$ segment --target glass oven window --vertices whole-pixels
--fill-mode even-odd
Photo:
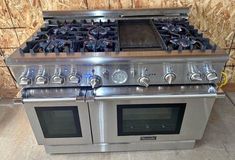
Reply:
[[[45,138],[55,138],[74,137],[82,137],[82,135],[80,123],[78,108],[75,106],[67,106],[65,107],[35,107],[36,112]]]
[[[139,135],[143,135],[164,134],[179,134],[180,132],[181,127],[185,109],[186,105],[186,103],[180,103],[178,104],[139,104],[121,105],[117,105],[118,127],[118,136]]]

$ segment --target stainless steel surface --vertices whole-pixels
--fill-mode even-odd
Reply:
[[[53,98],[57,99],[64,98],[75,98],[75,99],[79,97],[82,99],[86,98],[85,97],[85,91],[84,91],[79,88],[46,88],[48,89],[42,88],[37,88],[33,89],[26,89],[22,91],[22,96],[24,100],[31,99],[49,99]]]
[[[70,89],[72,90],[63,91],[63,93],[56,94],[52,94],[57,90],[53,91],[49,90],[47,93],[47,91],[33,90],[28,92],[32,92],[26,96],[28,97],[23,100],[25,109],[38,144],[49,145],[62,145],[83,144],[92,144],[92,139],[89,116],[87,104],[83,101],[76,101],[77,97],[76,97],[78,92],[74,89]],[[82,137],[60,138],[45,138],[35,110],[35,107],[65,107],[68,106],[77,106],[78,112],[80,119],[82,135]],[[72,96],[69,98],[58,97],[59,95],[60,94],[64,94],[65,92],[68,96]],[[45,97],[49,95],[51,95],[50,97],[46,98]],[[52,99],[51,96],[56,96]],[[72,94],[67,94],[70,93]]]
[[[153,135],[157,137],[157,141],[173,141],[193,139],[200,139],[203,135],[211,110],[217,95],[216,93],[211,93],[211,86],[198,86],[198,89],[193,87],[191,88],[172,87],[160,88],[137,88],[115,88],[107,89],[109,88],[100,89],[96,90],[95,98],[94,102],[89,102],[89,107],[91,119],[93,137],[94,143],[109,143],[134,142],[136,143],[141,141],[141,136],[118,136],[117,117],[117,105],[138,104],[164,104],[185,103],[187,104],[180,132],[180,134],[158,135]]]
[[[31,44],[23,53],[26,43],[25,43],[14,53],[7,59],[7,63],[10,67],[19,85],[23,88],[22,95],[22,100],[36,138],[39,144],[44,144],[48,153],[99,152],[141,150],[176,149],[193,148],[195,141],[202,138],[212,107],[216,98],[220,98],[224,96],[223,92],[218,92],[215,87],[221,78],[220,74],[228,57],[224,50],[219,48],[214,48],[214,43],[208,42],[211,46],[206,49],[190,46],[189,49],[178,49],[169,50],[166,45],[161,36],[157,38],[150,34],[156,31],[156,37],[161,29],[152,28],[147,23],[154,25],[155,21],[162,19],[188,19],[188,8],[182,8],[180,9],[152,9],[118,10],[74,11],[66,11],[62,12],[56,11],[44,12],[44,26],[46,27],[60,20],[68,22],[74,20],[81,22],[85,19],[89,23],[93,25],[93,22],[122,22],[126,21],[139,22],[140,19],[146,22],[143,27],[148,29],[149,36],[148,42],[142,41],[144,34],[141,37],[129,36],[131,42],[123,40],[128,32],[132,29],[125,23],[122,31],[120,28],[120,23],[114,24],[118,31],[114,30],[115,33],[118,32],[118,38],[114,37],[116,46],[116,41],[118,41],[117,47],[110,52],[106,50],[99,52],[88,52],[83,52],[75,49],[73,53],[63,51],[56,48],[56,53],[44,52],[38,50],[35,54]],[[174,115],[179,118],[176,125],[180,129],[175,132],[170,134],[160,134],[160,132],[138,134],[126,135],[120,135],[118,125],[118,105],[128,105],[132,107],[134,104],[143,107],[157,105],[163,106],[167,104],[172,108],[181,110],[182,124],[179,115]],[[49,108],[68,108],[72,106],[78,110],[79,117],[82,133],[82,137],[45,138],[39,118],[36,112],[36,107]],[[142,49],[129,51],[130,47],[142,47]],[[147,50],[153,46],[156,50]],[[29,40],[38,37],[33,35]],[[120,30],[123,34],[120,37]],[[166,127],[163,123],[162,128]],[[174,123],[177,119],[173,119]],[[136,30],[141,30],[141,27]]]
[[[110,100],[127,99],[125,100],[134,99],[159,98],[191,98],[216,97],[217,93],[215,87],[208,85],[199,85],[195,86],[176,86],[172,87],[166,86],[155,86],[146,88],[140,87],[105,87],[99,88],[95,90],[94,95],[89,95],[94,97],[95,100]],[[86,96],[87,98],[88,96],[88,92]]]
[[[144,75],[150,79],[149,85],[167,84],[171,81],[171,84],[196,84],[215,83],[219,81],[220,77],[220,73],[222,70],[225,62],[228,56],[223,57],[205,58],[182,58],[160,59],[162,58],[154,59],[146,59],[138,60],[134,58],[128,61],[110,62],[105,65],[105,59],[96,57],[90,57],[90,59],[94,59],[94,63],[100,61],[99,64],[93,64],[89,61],[87,61],[87,65],[78,63],[73,65],[69,62],[64,61],[61,65],[52,63],[44,66],[45,72],[44,78],[46,79],[46,83],[39,83],[37,79],[38,78],[37,73],[40,68],[37,64],[26,65],[22,66],[10,66],[19,84],[21,84],[22,73],[27,68],[30,73],[28,76],[23,76],[30,81],[29,85],[24,85],[24,87],[32,87],[30,86],[39,87],[55,87],[62,86],[60,87],[73,86],[75,87],[80,86],[90,86],[91,79],[93,85],[101,86],[105,86],[110,85],[117,86],[122,84],[129,85],[139,85],[139,78],[143,76],[143,70],[143,69],[147,69],[147,73]],[[71,72],[75,67],[76,71],[73,76],[77,75],[77,79],[73,81],[75,83],[71,83]],[[165,68],[165,64],[171,64],[173,71],[168,73]],[[193,63],[197,68],[197,72],[195,73],[187,66]],[[59,76],[57,72],[55,75],[55,67],[60,68],[61,72]],[[204,68],[210,64],[210,70]],[[216,73],[217,75],[217,79],[212,75]],[[200,72],[200,77],[194,74],[199,74]],[[171,76],[174,74],[176,76]],[[96,75],[94,78],[94,74]]]
[[[117,144],[111,143],[113,144],[106,143],[87,145],[60,145],[54,146],[46,145],[45,148],[47,153],[55,154],[60,153],[79,153],[100,152],[104,152],[123,151],[131,151],[158,150],[164,150],[162,149],[170,150],[175,149],[173,150],[184,149],[191,149],[193,148],[195,144],[195,140],[185,140],[183,141],[172,141],[152,142],[147,142],[139,144],[140,143],[115,143]]]
[[[169,60],[169,62],[175,62],[170,58],[176,58],[180,59],[185,58],[188,62],[190,58],[193,61],[201,59],[201,61],[206,60],[210,61],[212,56],[214,60],[223,59],[227,60],[228,54],[222,49],[218,48],[216,51],[207,50],[203,52],[199,50],[195,50],[191,52],[184,50],[180,53],[177,51],[172,51],[170,55],[167,51],[146,51],[124,52],[119,52],[118,54],[115,52],[88,52],[80,53],[82,52],[77,52],[68,56],[67,53],[60,53],[60,56],[53,53],[49,55],[45,56],[44,53],[40,54],[32,55],[30,54],[22,56],[19,50],[17,50],[7,58],[7,64],[11,66],[17,65],[32,64],[36,63],[45,64],[63,64],[65,60],[74,63],[78,62],[81,64],[100,64],[100,63],[104,64],[108,62],[116,62],[139,61],[144,61],[142,62],[151,61],[155,61],[155,58],[161,58],[165,61]],[[21,46],[24,47],[25,43]],[[54,59],[57,62],[53,62]]]
[[[148,48],[142,50],[130,51],[100,52],[78,52],[71,54],[60,52],[59,54],[53,53],[49,53],[45,55],[41,52],[35,55],[27,54],[22,55],[20,49],[18,50],[7,59],[7,64],[9,64],[19,85],[26,87],[52,87],[85,86],[92,86],[92,88],[103,86],[132,85],[142,85],[146,86],[154,84],[156,85],[163,84],[173,85],[176,84],[192,84],[217,83],[220,78],[220,73],[228,56],[223,49],[217,47],[216,50],[211,49],[201,50],[183,50],[180,52],[177,50],[170,51],[164,50],[148,51]],[[98,21],[117,20],[149,19],[174,18],[188,18],[188,8],[166,9],[161,9],[144,9],[124,10],[70,11],[58,12],[54,11],[50,12],[44,12],[45,27],[51,21],[55,21],[61,19],[68,21],[74,19],[81,21],[82,19]],[[144,75],[141,73],[143,68],[147,68],[148,74]],[[187,68],[188,64],[193,64],[193,67]],[[19,48],[24,48],[26,44],[24,44]],[[142,75],[146,77],[143,82]],[[171,69],[168,72],[169,64]],[[94,77],[92,71],[95,70]],[[148,85],[146,81],[150,81]]]
[[[105,18],[126,18],[130,17],[135,18],[141,18],[148,17],[146,18],[153,17],[163,17],[167,15],[170,17],[180,17],[178,16],[186,17],[188,12],[189,12],[189,8],[172,8],[164,9],[160,8],[156,8],[154,9],[140,9],[112,10],[98,10],[94,11],[90,10],[84,11],[68,11],[64,12],[56,11],[44,11],[43,13],[44,19],[56,18],[61,19],[65,19],[67,20],[72,18],[70,17],[81,19],[86,19],[93,18],[91,19],[98,18],[96,19]]]

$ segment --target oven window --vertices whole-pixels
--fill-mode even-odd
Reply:
[[[75,106],[68,106],[64,107],[35,107],[36,112],[42,129],[45,138],[55,138],[74,137],[82,137],[81,127],[80,124],[78,108]]]
[[[178,104],[141,104],[121,105],[117,105],[118,128],[118,136],[139,135],[165,134],[179,134],[180,132],[182,122],[186,105],[186,103],[180,103]]]

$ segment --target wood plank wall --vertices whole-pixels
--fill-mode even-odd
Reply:
[[[190,18],[191,23],[194,25],[206,35],[218,44],[222,48],[228,49],[233,37],[235,33],[235,0],[0,0],[0,73],[0,97],[10,97],[17,91],[15,83],[11,78],[10,74],[3,61],[4,57],[10,54],[36,30],[38,29],[43,22],[41,10],[71,10],[102,9],[136,8],[158,8],[181,7],[191,7]],[[229,75],[229,81],[235,83],[235,74],[233,66],[235,65],[235,41],[231,51],[229,62],[228,60],[226,71]],[[7,90],[11,91],[10,93],[2,92]]]

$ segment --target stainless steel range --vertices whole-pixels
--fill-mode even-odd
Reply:
[[[202,138],[212,107],[216,98],[221,96],[217,91],[216,84],[221,79],[220,74],[228,57],[224,50],[220,49],[188,22],[188,8],[174,9],[123,10],[101,11],[82,11],[44,12],[44,26],[36,33],[12,55],[6,60],[18,83],[22,88],[22,100],[36,138],[38,143],[44,145],[48,153],[100,152],[141,150],[178,149],[193,148],[195,141]]]

